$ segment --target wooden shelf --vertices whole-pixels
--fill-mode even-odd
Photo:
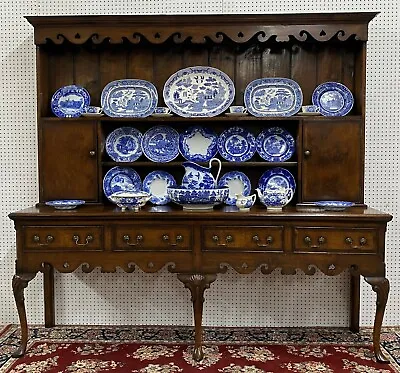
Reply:
[[[168,168],[174,167],[181,166],[184,161],[180,162],[176,162],[178,161],[164,163],[160,162],[143,161],[131,162],[121,162],[105,161],[101,164],[106,167],[112,167],[116,166],[125,167],[170,167]],[[256,161],[250,162],[226,162],[222,161],[222,167],[232,168],[257,167],[296,167],[299,163],[294,161],[292,162],[260,162]],[[196,162],[199,164],[206,165],[209,163],[203,162]]]

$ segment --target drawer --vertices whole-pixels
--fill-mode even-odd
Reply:
[[[344,251],[353,253],[358,252],[376,252],[378,249],[378,230],[370,228],[346,229],[342,229],[326,227],[295,227],[295,251],[310,252],[310,251],[314,252],[318,251],[325,252],[330,251],[328,252]]]
[[[138,226],[119,226],[115,228],[113,247],[113,251],[124,250],[151,250],[162,251],[167,250],[190,251],[192,248],[192,230],[190,227],[182,226],[174,226],[168,225],[164,226],[144,225]]]
[[[203,244],[202,246],[204,251],[232,250],[243,251],[283,251],[283,226],[221,226],[207,227],[203,227],[202,236]]]
[[[103,226],[98,226],[30,226],[24,228],[24,249],[29,250],[103,250],[104,241],[103,236]]]

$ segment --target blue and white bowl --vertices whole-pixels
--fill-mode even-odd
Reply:
[[[171,201],[179,205],[183,206],[184,209],[195,209],[197,210],[212,209],[214,205],[222,204],[229,195],[229,188],[201,189],[186,189],[183,187],[170,187],[166,190]]]

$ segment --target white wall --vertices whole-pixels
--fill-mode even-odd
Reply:
[[[384,325],[400,325],[400,315],[397,311],[400,301],[400,251],[399,203],[400,87],[400,16],[398,0],[373,1],[363,0],[266,1],[202,0],[106,0],[102,1],[44,0],[0,0],[1,33],[0,116],[0,221],[0,324],[14,323],[18,321],[11,288],[11,280],[14,273],[15,247],[15,235],[12,223],[6,216],[11,212],[37,203],[38,189],[37,181],[35,49],[33,43],[33,29],[22,16],[27,15],[94,14],[256,13],[362,11],[381,11],[380,15],[371,22],[368,48],[367,75],[366,181],[365,196],[368,205],[393,214],[395,219],[389,224],[387,236],[387,276],[392,283]],[[275,272],[269,276],[263,276],[258,273],[241,277],[231,270],[225,275],[221,275],[207,292],[204,319],[204,325],[271,326],[300,326],[323,325],[346,326],[348,322],[349,293],[347,273],[333,278],[318,274],[312,277],[301,274],[294,276],[282,276]],[[138,271],[128,275],[121,271],[114,274],[100,274],[97,270],[90,274],[76,273],[56,277],[56,322],[62,324],[192,324],[192,312],[189,293],[175,277],[165,271],[154,275],[145,274]],[[30,284],[25,293],[29,323],[43,323],[42,278],[40,274]],[[375,309],[375,295],[368,284],[362,283],[361,325],[372,325]]]

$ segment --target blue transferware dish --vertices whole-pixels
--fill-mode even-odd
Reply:
[[[257,151],[261,158],[267,161],[272,162],[282,162],[287,160],[291,158],[295,151],[295,141],[292,135],[286,130],[280,127],[272,127],[262,131],[257,137],[256,142],[256,147]]]
[[[218,137],[216,133],[210,129],[199,126],[192,126],[179,135],[179,149],[184,158],[190,161],[199,162],[204,162],[208,161],[212,158],[217,154],[217,145]]]
[[[336,82],[326,82],[316,87],[312,95],[312,100],[313,104],[319,107],[319,112],[324,116],[344,116],[350,112],[352,108],[354,103],[354,99],[352,94],[350,90],[344,85],[340,83]]]
[[[285,78],[260,78],[249,83],[244,92],[244,103],[249,113],[257,117],[287,116],[291,116],[297,113],[300,109],[302,105],[303,99],[302,91],[298,83],[291,79]]]
[[[227,129],[221,133],[218,139],[217,147],[220,154],[223,158],[229,161],[236,162],[243,162],[249,160],[254,154],[256,150],[256,140],[253,134],[247,130],[241,127],[236,126]]]
[[[346,209],[347,208],[354,206],[354,202],[344,201],[332,201],[326,200],[328,201],[316,201],[315,204],[320,207],[321,207],[325,210],[330,211],[342,211]]]
[[[176,182],[173,176],[167,172],[159,170],[156,170],[148,174],[143,181],[143,190],[151,195],[150,203],[151,202],[156,205],[164,205],[171,201],[167,192],[167,188],[176,186]]]
[[[54,114],[58,117],[63,118],[73,118],[81,116],[86,110],[86,109],[90,104],[90,96],[87,90],[81,86],[77,85],[68,85],[60,88],[54,93],[51,99],[51,109]]]
[[[181,185],[185,188],[190,189],[209,189],[216,188],[218,179],[221,169],[221,161],[216,158],[212,158],[209,162],[209,166],[207,167],[199,165],[197,163],[190,161],[183,162],[182,165],[185,169],[185,173],[183,177]],[[212,167],[212,162],[218,162],[218,169],[216,178],[215,179],[211,171]]]
[[[183,187],[168,187],[167,191],[171,201],[183,207],[183,209],[194,210],[205,210],[212,209],[214,205],[222,204],[228,196],[229,192],[228,188],[199,189],[187,189]]]
[[[290,188],[281,188],[274,189],[266,189],[262,191],[258,188],[256,188],[257,193],[261,203],[267,207],[267,209],[280,210],[286,205],[290,202],[293,197],[294,191]]]
[[[46,205],[54,207],[56,209],[64,210],[68,210],[76,208],[78,206],[85,204],[85,201],[83,200],[69,199],[71,200],[54,200],[45,202]]]
[[[171,161],[176,158],[179,154],[179,133],[173,128],[168,126],[160,125],[151,128],[144,133],[142,140],[142,150],[145,156],[150,160],[154,162],[167,162]]]
[[[221,71],[215,68],[207,66],[196,66],[184,68],[171,75],[165,83],[163,91],[163,97],[166,105],[176,114],[183,117],[211,117],[216,116],[224,112],[230,105],[233,101],[235,93],[234,84],[228,75]]]
[[[244,196],[241,194],[237,194],[235,195],[236,199],[235,205],[239,208],[240,211],[248,211],[254,204],[256,200],[256,194],[245,196]]]
[[[140,131],[135,128],[131,127],[122,127],[116,129],[109,134],[106,139],[105,144],[105,148],[107,153],[111,159],[117,162],[132,162],[137,160],[142,154],[142,149],[141,145],[142,135]]]
[[[101,94],[101,105],[105,114],[111,117],[136,117],[141,118],[146,117],[152,114],[157,106],[158,98],[156,87],[151,83],[147,81],[138,79],[123,79],[110,82],[104,88]]]
[[[136,192],[132,192],[120,191],[122,192],[117,192],[110,195],[109,199],[119,207],[120,207],[122,211],[128,210],[137,211],[146,204],[146,202],[152,197],[148,193],[141,191]]]
[[[106,197],[111,201],[110,196],[117,192],[136,192],[142,190],[142,182],[138,173],[134,169],[127,167],[122,167],[116,166],[108,170],[103,179],[103,190]]]
[[[218,187],[229,187],[229,194],[225,202],[228,205],[236,205],[237,198],[236,195],[240,195],[244,197],[250,196],[251,188],[251,184],[250,180],[247,175],[242,172],[238,171],[231,171],[226,173],[222,176],[218,182]]]

